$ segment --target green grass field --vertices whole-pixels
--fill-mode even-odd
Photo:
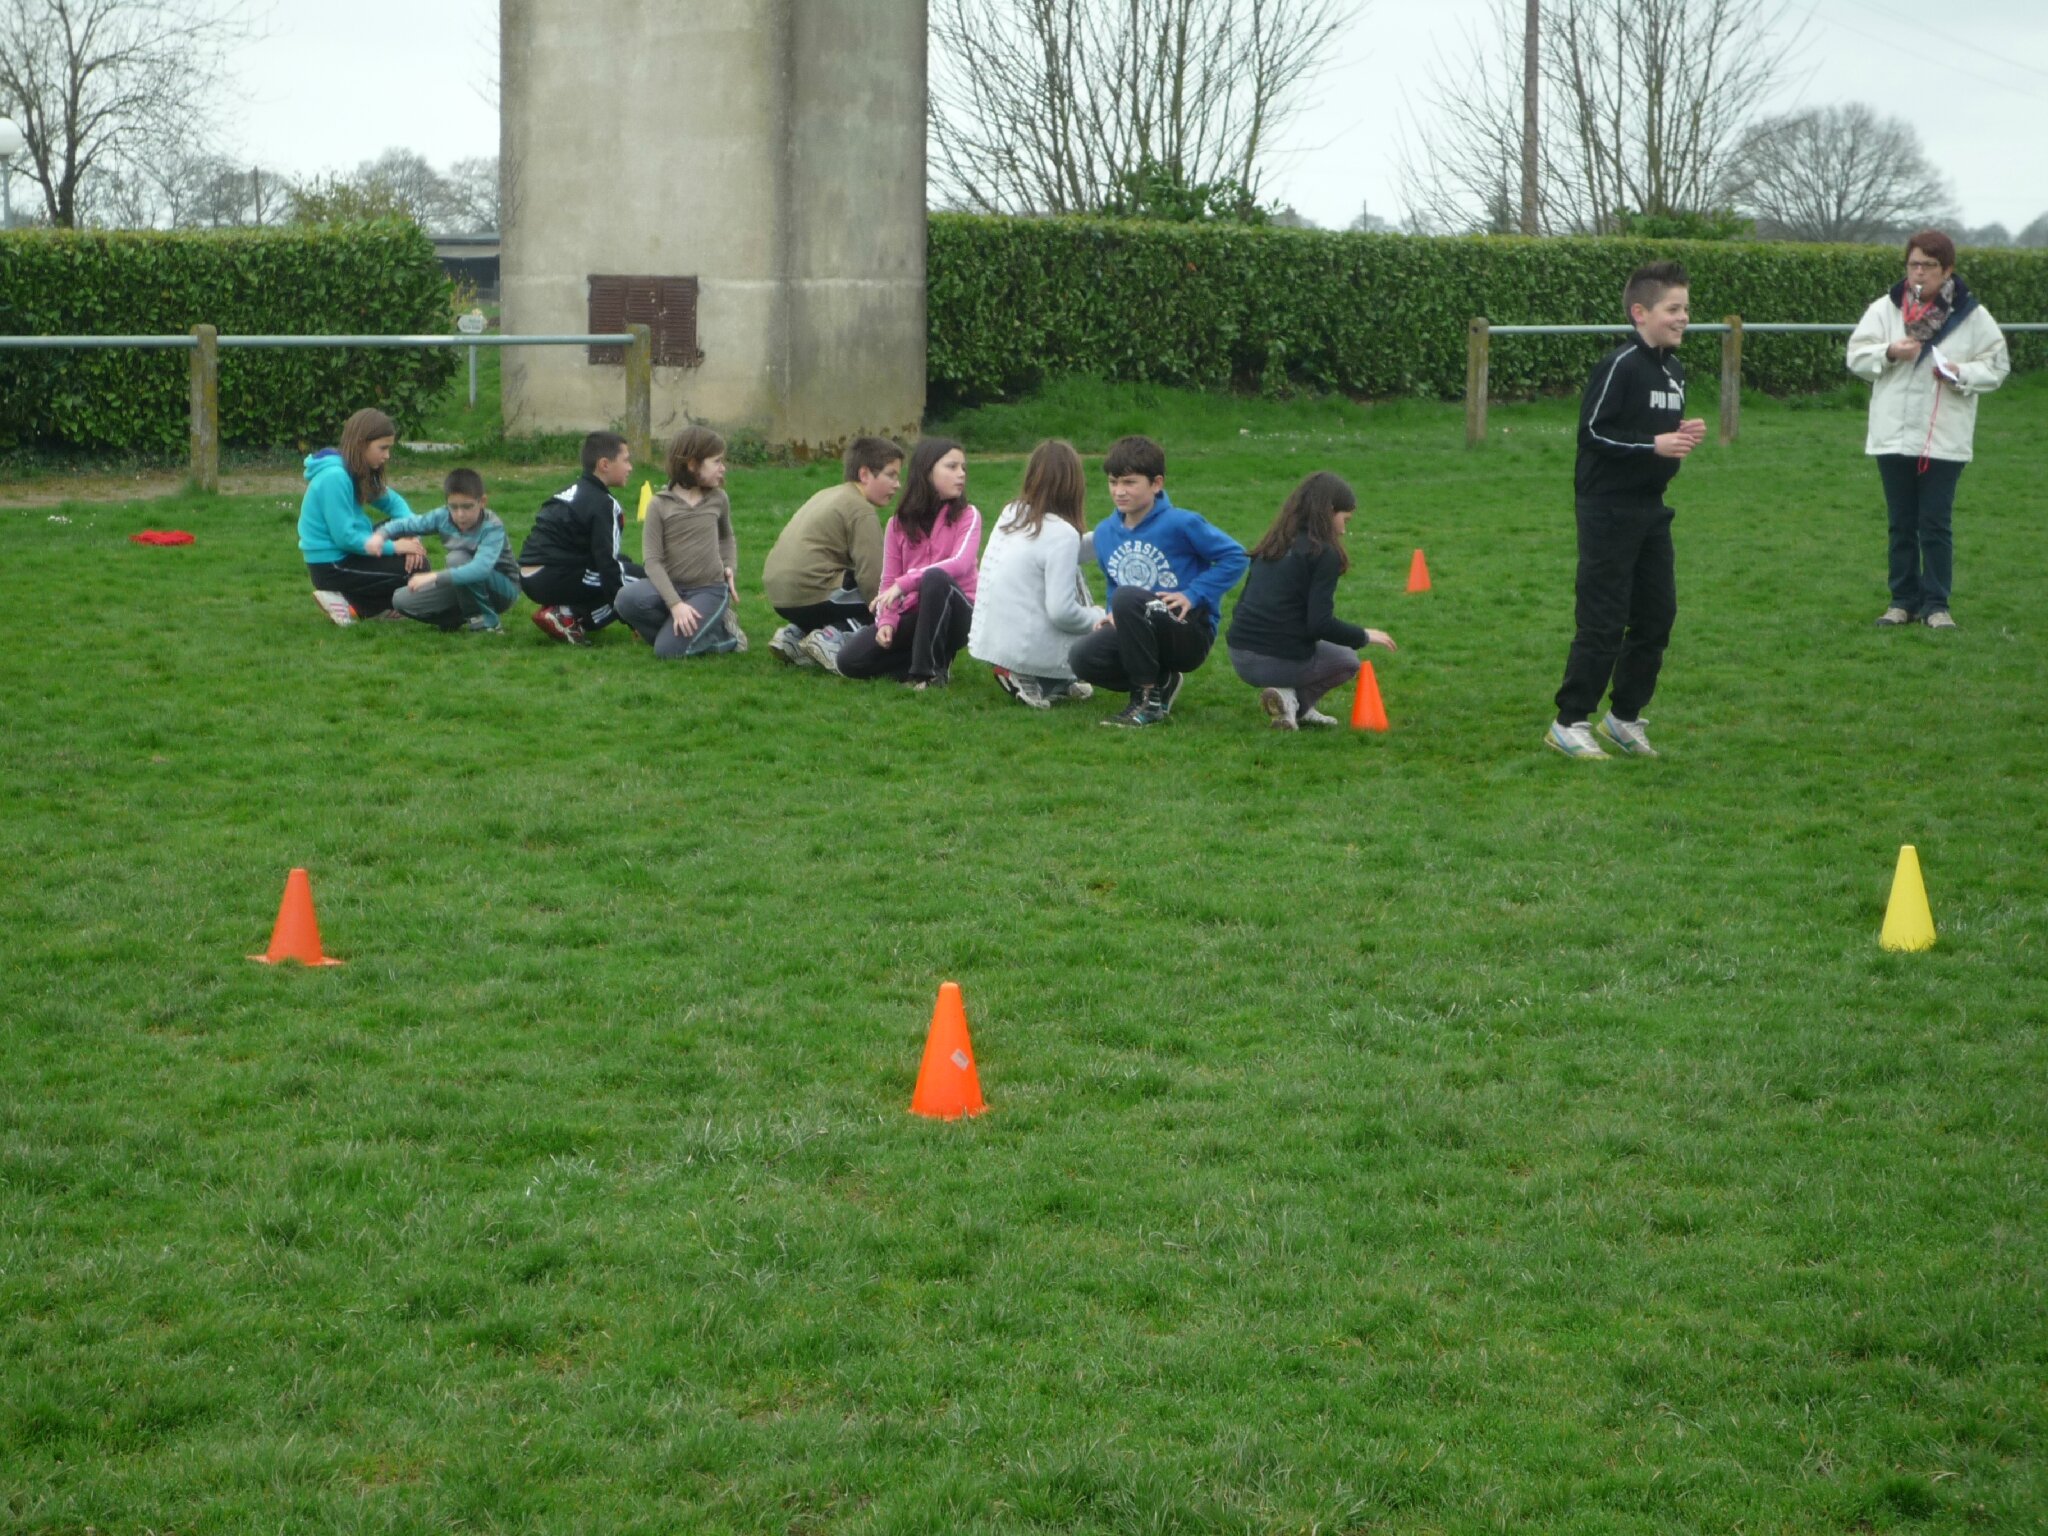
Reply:
[[[1039,432],[1161,435],[1176,498],[1250,538],[1308,469],[1337,468],[1362,492],[1340,611],[1401,641],[1375,658],[1392,732],[1275,734],[1218,654],[1157,731],[1098,730],[1113,698],[1040,716],[1007,702],[976,663],[928,695],[778,669],[757,577],[776,525],[831,468],[735,471],[750,655],[661,666],[619,629],[585,652],[546,643],[517,610],[505,641],[325,622],[308,596],[287,495],[52,505],[0,512],[0,695],[10,727],[0,844],[7,979],[0,1126],[0,1528],[26,1532],[1762,1532],[2041,1531],[2048,1506],[2048,1104],[2048,821],[2043,378],[1987,400],[1958,513],[1958,635],[1882,631],[1884,517],[1854,401],[1752,406],[1739,445],[1703,448],[1675,484],[1682,616],[1652,717],[1660,762],[1567,763],[1539,746],[1569,634],[1571,404],[1497,408],[1493,442],[1467,453],[1453,406],[1254,402],[1083,387],[965,418],[974,499],[998,509]],[[905,1113],[935,990],[963,984],[990,1113],[949,1125]],[[310,867],[332,970],[255,966],[291,865]],[[1903,957],[1876,944],[1894,859],[1909,841],[1922,857],[1941,942]],[[485,467],[516,534],[567,470]],[[416,506],[435,504],[441,461],[408,458],[395,478]],[[142,526],[193,530],[189,549],[130,545]],[[1426,548],[1436,590],[1402,592],[1412,548]]]

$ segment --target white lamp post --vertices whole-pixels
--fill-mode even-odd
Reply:
[[[14,156],[25,146],[26,140],[22,130],[11,120],[0,116],[0,231],[11,227],[11,163]]]

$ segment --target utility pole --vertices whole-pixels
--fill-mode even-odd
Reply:
[[[1538,235],[1538,120],[1540,0],[1527,0],[1526,9],[1524,51],[1524,101],[1522,151],[1520,231],[1525,236]]]

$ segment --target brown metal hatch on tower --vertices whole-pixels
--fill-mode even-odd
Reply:
[[[594,334],[615,334],[634,323],[649,325],[653,365],[691,368],[704,362],[697,338],[698,278],[692,277],[593,275],[588,276],[588,330]],[[624,364],[624,347],[616,345],[595,345],[588,347],[588,361],[593,364]]]

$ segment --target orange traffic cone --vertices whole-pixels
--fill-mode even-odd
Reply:
[[[941,984],[909,1112],[922,1116],[949,1119],[980,1114],[987,1108],[978,1081],[960,987],[952,980]]]
[[[1431,590],[1431,582],[1423,550],[1418,547],[1413,554],[1407,587],[1409,593],[1425,592]]]
[[[1371,661],[1362,661],[1357,677],[1351,719],[1352,728],[1383,732],[1389,730],[1389,724]]]
[[[344,962],[323,955],[307,870],[295,867],[289,874],[268,950],[264,954],[248,958],[271,965],[291,959],[310,966],[340,965]]]

